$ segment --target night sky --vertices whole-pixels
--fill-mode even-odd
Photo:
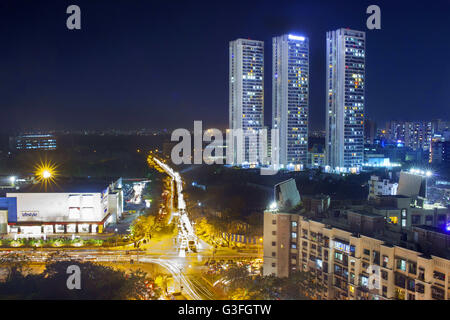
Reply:
[[[325,99],[325,31],[346,27],[367,32],[366,77],[366,115],[379,122],[394,119],[417,120],[450,117],[450,1],[359,1],[355,0],[339,1],[186,1],[91,0],[45,1],[2,0],[0,4],[0,90],[1,130],[84,128],[193,128],[193,120],[204,120],[204,126],[224,128],[228,122],[228,42],[237,38],[249,38],[265,41],[265,125],[271,124],[271,38],[288,32],[310,37],[310,121],[312,129],[324,129]],[[382,12],[382,30],[366,30],[366,7],[378,3]],[[71,31],[66,28],[66,7],[75,3],[81,7],[82,30]]]

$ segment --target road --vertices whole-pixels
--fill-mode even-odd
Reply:
[[[57,252],[62,253],[52,257],[53,261],[67,261],[78,260],[84,262],[88,261],[102,263],[146,263],[158,265],[166,270],[172,275],[174,282],[188,299],[199,300],[216,299],[211,285],[202,280],[197,275],[201,274],[204,263],[209,259],[240,259],[257,257],[257,255],[247,254],[241,254],[225,249],[212,252],[211,246],[197,237],[186,210],[186,205],[183,194],[183,183],[180,175],[160,160],[153,158],[162,171],[169,175],[176,187],[177,201],[177,212],[172,212],[170,217],[179,217],[172,220],[178,224],[178,235],[175,242],[173,237],[156,242],[150,242],[141,246],[141,250],[100,249],[42,249],[30,250],[24,249],[0,251],[0,255],[13,251],[26,255],[31,262],[47,264],[50,254]],[[139,200],[142,189],[138,187],[134,192],[138,195],[134,201]],[[172,190],[172,197],[175,195]]]
[[[177,212],[171,212],[171,217],[169,221],[172,221],[172,216],[178,216],[178,231],[177,242],[180,257],[184,257],[187,251],[191,251],[198,252],[199,247],[210,246],[204,242],[200,244],[197,236],[191,222],[187,211],[186,210],[186,204],[183,193],[183,183],[180,174],[163,162],[155,157],[150,156],[152,159],[166,174],[170,176],[175,183],[177,195]],[[174,196],[172,191],[171,197]]]
[[[181,284],[183,294],[192,300],[214,300],[216,297],[210,285],[199,280],[195,275],[200,273],[197,271],[206,260],[213,257],[209,255],[201,256],[199,260],[199,255],[191,255],[185,258],[180,258],[176,253],[170,254],[157,255],[153,253],[139,251],[111,250],[63,250],[47,250],[17,250],[16,252],[26,255],[30,262],[37,263],[48,263],[51,254],[60,251],[61,255],[52,256],[52,261],[73,261],[105,263],[146,263],[158,265],[166,270],[171,274],[178,290]],[[243,257],[240,255],[220,256],[224,259],[238,259]],[[8,252],[6,251],[0,251],[0,255]]]

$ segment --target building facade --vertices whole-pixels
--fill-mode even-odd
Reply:
[[[368,183],[369,185],[369,191],[368,200],[376,198],[376,196],[385,195],[396,195],[397,193],[398,183],[393,183],[388,179],[382,179],[378,176],[372,175]]]
[[[50,134],[28,134],[24,135],[20,135],[15,137],[10,137],[10,149],[20,151],[45,150],[56,150],[57,146],[56,137]]]
[[[312,169],[313,168],[325,167],[325,153],[321,152],[310,152],[308,153],[309,161],[309,165]]]
[[[290,214],[271,211],[265,211],[264,216],[264,257],[263,274],[285,277],[298,270],[302,270],[312,273],[323,286],[323,290],[318,290],[315,296],[319,299],[331,299],[360,300],[375,299],[426,300],[439,300],[450,299],[450,260],[432,255],[428,256],[416,251],[387,243],[379,239],[361,235],[328,225],[318,221],[310,220],[298,214]]]
[[[365,49],[366,43],[365,32],[346,29],[339,29],[335,31],[327,32],[326,45],[327,72],[326,77],[326,148],[327,164],[336,170],[341,171],[358,170],[364,162],[364,123],[365,93]]]
[[[229,143],[231,150],[233,164],[237,165],[241,165],[246,163],[251,165],[260,163],[259,154],[259,133],[264,125],[264,42],[262,41],[243,39],[238,39],[229,43],[229,129],[231,129],[231,135]],[[239,135],[240,129],[243,134]]]
[[[390,140],[399,143],[404,144],[405,147],[408,147],[414,150],[419,150],[428,151],[430,148],[432,138],[433,130],[433,126],[431,121],[392,121],[388,123],[389,136]]]
[[[0,198],[0,230],[4,233],[21,235],[38,236],[46,234],[83,233],[102,233],[104,228],[110,223],[116,222],[121,218],[123,211],[123,192],[113,184],[83,185],[79,187],[65,186],[58,192],[41,192],[37,190],[31,190],[7,193],[5,198]]]
[[[450,141],[445,141],[444,139],[440,138],[434,138],[431,143],[430,148],[430,153],[429,162],[435,164],[439,165],[442,164],[450,165]]]
[[[291,167],[298,170],[302,167],[306,167],[308,160],[307,156],[308,150],[308,124],[309,102],[309,38],[287,34],[273,38],[272,93],[272,114],[273,128],[279,130],[279,141],[276,149],[279,154],[279,164],[285,168]]]

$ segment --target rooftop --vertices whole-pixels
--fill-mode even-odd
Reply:
[[[440,228],[426,225],[418,225],[420,226],[415,226],[412,228],[417,228],[421,229],[438,233],[443,234],[450,236],[450,232],[446,232],[446,231]]]
[[[355,213],[369,217],[383,217],[383,216],[366,211],[362,210],[349,210],[348,214],[349,213]]]
[[[377,195],[378,198],[391,198],[400,199],[411,198],[410,196],[402,195]]]
[[[101,179],[79,178],[72,178],[70,179],[59,179],[54,183],[52,183],[47,186],[47,190],[40,184],[33,184],[24,186],[17,190],[12,191],[11,193],[100,193],[106,190],[110,184],[114,182],[114,179]]]

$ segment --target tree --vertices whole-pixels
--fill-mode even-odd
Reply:
[[[311,299],[315,296],[317,292],[321,292],[324,288],[310,272],[301,271],[297,271],[292,273],[289,278],[284,278],[281,292],[283,299],[288,300],[307,300]]]
[[[7,274],[6,281],[9,281],[29,272],[30,270],[29,266],[30,262],[29,258],[26,255],[14,253],[10,253],[0,257],[0,267],[7,269]]]
[[[309,300],[314,298],[314,296],[324,288],[315,278],[312,274],[308,272],[299,271],[292,273],[288,278],[280,278],[273,276],[251,276],[245,266],[231,268],[225,272],[225,278],[230,281],[229,288],[229,295],[231,299],[240,299],[263,300],[272,300],[276,299],[291,300]]]
[[[65,261],[61,262],[52,262],[47,265],[43,273],[37,275],[33,274],[26,275],[20,274],[0,284],[0,299],[36,299],[43,300],[47,299],[70,300],[77,300],[81,299],[94,300],[154,299],[158,298],[159,294],[159,290],[150,290],[145,273],[139,270],[126,274],[125,272],[116,270],[112,268],[88,262],[72,261]],[[67,270],[70,265],[77,265],[81,271],[81,289],[70,290],[67,286],[67,281],[68,277]]]
[[[225,273],[225,278],[230,281],[230,287],[233,291],[234,290],[238,288],[244,288],[247,283],[249,279],[249,274],[248,269],[244,266],[233,266]]]

